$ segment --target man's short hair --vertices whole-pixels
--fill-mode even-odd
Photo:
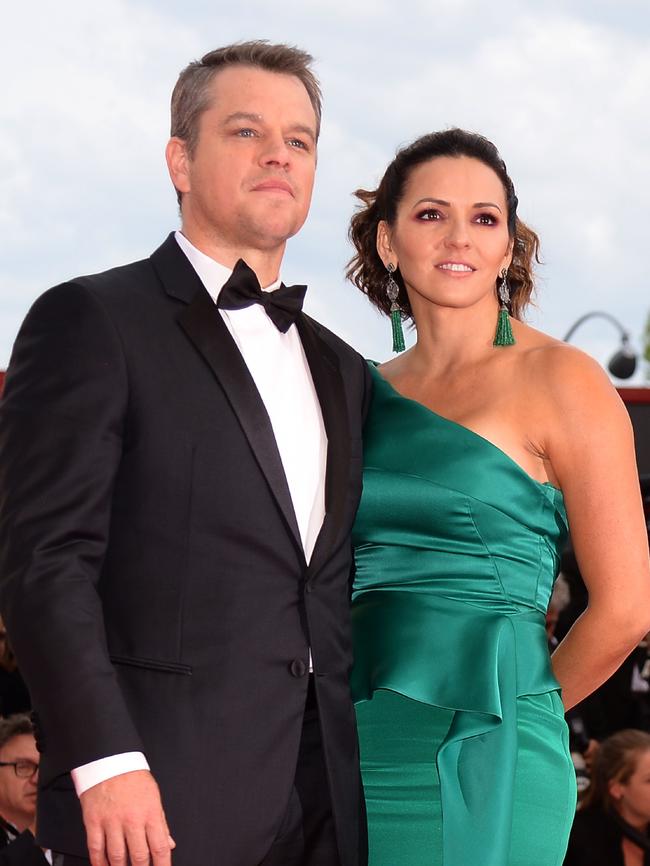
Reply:
[[[34,735],[34,727],[30,715],[26,713],[15,714],[5,718],[0,718],[0,749],[4,747],[7,743],[15,737],[21,735]]]
[[[171,101],[171,136],[180,138],[186,142],[189,155],[193,155],[198,139],[200,115],[209,107],[211,82],[216,74],[226,67],[236,65],[251,66],[268,71],[295,76],[301,81],[307,91],[316,116],[316,138],[320,131],[322,108],[322,96],[319,82],[310,68],[313,59],[311,55],[295,47],[284,44],[272,44],[263,39],[232,44],[209,52],[198,61],[194,61],[182,70],[173,91]]]

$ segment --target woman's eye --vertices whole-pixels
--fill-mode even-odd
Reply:
[[[442,219],[442,215],[440,211],[436,209],[428,209],[419,213],[416,217],[420,220],[427,221],[436,221]]]
[[[484,213],[486,214],[481,214],[477,216],[476,221],[481,225],[496,225],[497,221],[496,217],[488,213]]]

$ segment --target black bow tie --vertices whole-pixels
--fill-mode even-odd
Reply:
[[[216,304],[219,308],[230,310],[242,309],[256,303],[261,304],[269,317],[280,331],[285,334],[301,310],[307,287],[306,285],[286,286],[282,283],[277,290],[270,292],[262,291],[255,273],[243,260],[239,258],[230,277],[221,290]]]

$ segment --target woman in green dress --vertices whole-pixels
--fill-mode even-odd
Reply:
[[[358,191],[363,207],[353,218],[350,235],[357,250],[348,275],[379,309],[392,317],[396,349],[400,347],[401,318],[414,320],[418,343],[385,364],[373,367],[374,395],[364,434],[364,490],[355,530],[356,566],[352,609],[355,643],[353,679],[369,825],[370,866],[560,866],[575,809],[575,781],[563,712],[605,681],[650,627],[650,568],[629,417],[603,370],[586,355],[525,325],[520,319],[533,291],[532,264],[538,249],[538,237],[518,219],[515,190],[495,146],[482,137],[456,129],[424,136],[398,153],[375,191]],[[549,660],[543,621],[569,524],[580,568],[590,593],[590,605]]]

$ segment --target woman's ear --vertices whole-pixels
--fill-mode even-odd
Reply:
[[[608,787],[609,793],[613,800],[618,801],[622,798],[623,794],[623,788],[619,781],[611,781]]]
[[[389,227],[385,220],[379,222],[377,229],[376,244],[377,252],[385,267],[390,263],[397,267],[398,263],[391,246],[390,231]]]
[[[511,238],[509,242],[505,257],[504,258],[502,266],[502,269],[508,270],[512,262],[514,254],[514,247],[516,240],[515,238]]]

